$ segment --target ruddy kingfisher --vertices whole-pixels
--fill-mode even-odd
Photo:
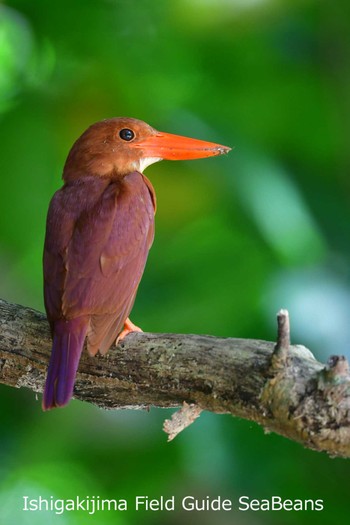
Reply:
[[[231,148],[213,143],[161,132],[142,121],[131,118],[112,118],[92,124],[77,140],[70,151],[63,170],[63,187],[54,194],[48,211],[43,261],[44,277],[44,300],[53,340],[52,350],[43,397],[42,405],[44,410],[66,405],[72,397],[76,373],[85,341],[89,355],[106,354],[114,340],[119,341],[132,331],[142,331],[130,321],[129,316],[144,269],[148,253],[154,239],[154,217],[156,209],[156,198],[153,186],[143,173],[146,167],[161,160],[182,160],[202,158],[228,153]]]

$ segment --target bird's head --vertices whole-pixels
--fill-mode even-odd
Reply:
[[[224,154],[229,152],[231,148],[213,143],[171,134],[159,132],[144,122],[133,118],[114,118],[98,122],[89,127],[74,144],[68,156],[65,166],[63,176],[65,181],[77,179],[85,175],[92,175],[102,177],[122,177],[129,173],[136,171],[143,172],[147,166],[161,160],[182,160],[202,158]]]

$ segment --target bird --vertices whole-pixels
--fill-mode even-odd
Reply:
[[[132,118],[116,117],[94,123],[76,140],[69,153],[63,169],[63,186],[52,196],[47,215],[43,260],[44,288],[44,302],[52,338],[52,348],[43,395],[42,407],[44,411],[67,405],[73,396],[74,385],[80,358],[85,344],[90,355],[106,354],[114,341],[119,342],[131,331],[143,331],[132,323],[129,317],[154,237],[154,217],[156,210],[156,197],[154,188],[143,172],[149,165],[162,160],[183,160],[209,157],[228,153],[231,148],[214,143],[158,131],[143,121]]]

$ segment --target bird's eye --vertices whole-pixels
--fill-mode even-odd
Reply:
[[[134,132],[132,130],[125,128],[126,129],[122,129],[119,133],[120,138],[126,141],[131,141],[135,136]]]

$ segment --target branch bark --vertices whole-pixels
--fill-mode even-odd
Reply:
[[[159,407],[175,407],[186,403],[182,409],[178,431],[176,420],[165,425],[172,437],[198,416],[202,409],[221,414],[227,413],[257,422],[267,430],[276,432],[315,450],[324,451],[333,456],[350,457],[350,379],[348,363],[344,357],[332,356],[326,365],[319,363],[308,349],[299,345],[290,346],[288,312],[282,310],[278,315],[278,341],[276,345],[272,342],[194,335],[137,333],[129,335],[105,356],[90,357],[84,351],[79,367],[75,388],[75,398],[92,403],[106,409],[124,408],[141,409],[151,405]],[[26,387],[36,392],[42,392],[51,348],[50,332],[45,316],[37,311],[0,300],[0,382],[17,388]]]

